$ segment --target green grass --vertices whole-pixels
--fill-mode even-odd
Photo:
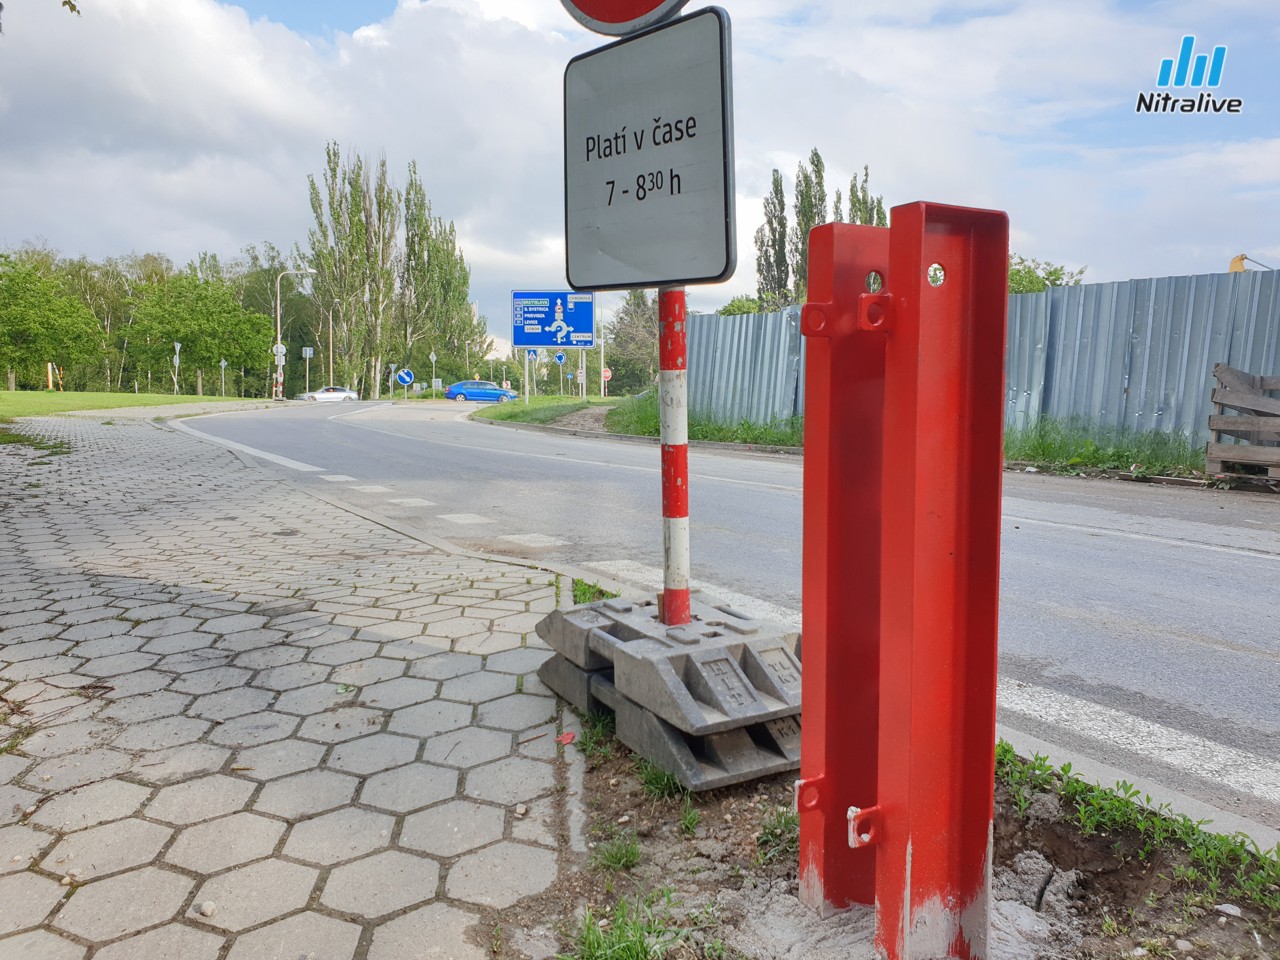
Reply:
[[[504,403],[488,405],[476,411],[472,416],[491,420],[524,422],[538,424],[547,424],[565,415],[587,408],[592,405],[609,404],[614,402],[597,398],[584,401],[574,397],[546,396],[532,398],[527,406],[522,398]]]
[[[782,858],[798,860],[799,848],[799,823],[797,811],[790,807],[778,807],[765,816],[757,843],[757,861],[763,864]]]
[[[200,397],[185,395],[138,394],[122,392],[82,392],[0,391],[0,423],[16,417],[42,416],[69,412],[212,402],[224,402],[241,401],[239,397]]]
[[[573,581],[573,599],[575,605],[595,602],[600,600],[616,598],[618,594],[606,590],[599,585],[576,577]]]
[[[1064,473],[1078,473],[1093,470],[1122,470],[1145,476],[1165,475],[1184,476],[1205,470],[1204,446],[1194,444],[1187,436],[1156,431],[1136,431],[1098,426],[1082,420],[1042,418],[1027,427],[1006,429],[1004,440],[1005,460],[1028,462],[1048,471]]]
[[[1187,862],[1174,868],[1174,878],[1190,902],[1211,906],[1226,899],[1249,901],[1271,912],[1280,911],[1280,844],[1272,851],[1261,851],[1255,842],[1242,834],[1224,835],[1207,832],[1204,821],[1194,821],[1182,814],[1175,814],[1167,804],[1157,804],[1124,780],[1110,788],[1090,783],[1073,774],[1070,763],[1056,769],[1040,754],[1029,760],[1020,759],[1003,739],[997,743],[997,777],[1014,793],[1016,806],[1022,813],[1034,792],[1057,792],[1069,809],[1075,824],[1084,835],[1104,835],[1131,830],[1138,840],[1137,858],[1148,863],[1156,851],[1179,848],[1185,852]],[[1018,795],[1026,796],[1027,801],[1019,804]]]
[[[619,901],[609,913],[597,914],[588,907],[584,911],[575,936],[572,952],[558,955],[557,960],[659,960],[689,938],[692,931],[704,927],[713,919],[709,916],[697,915],[682,920],[675,915],[674,908],[678,905],[670,890],[664,889],[647,894],[633,901]],[[703,957],[722,957],[724,953],[719,941],[713,941],[703,952]]]
[[[676,776],[662,769],[644,757],[637,756],[635,761],[637,774],[645,794],[654,799],[671,799],[683,797],[686,791]]]
[[[591,712],[580,715],[582,726],[581,734],[576,738],[575,743],[582,754],[589,760],[604,760],[610,758],[613,754],[615,727],[615,718],[613,712]]]
[[[687,837],[694,837],[702,817],[701,812],[693,806],[691,795],[686,795],[683,802],[679,822],[680,832]]]
[[[590,859],[591,865],[599,869],[615,872],[633,869],[640,861],[640,848],[637,836],[633,831],[622,831],[596,844]]]
[[[797,447],[803,445],[803,418],[792,418],[763,425],[744,422],[733,424],[691,414],[689,418],[689,436],[691,440],[733,443],[761,446],[784,446]],[[661,434],[657,391],[649,391],[643,395],[622,400],[607,415],[605,425],[609,431],[622,434],[657,437]]]

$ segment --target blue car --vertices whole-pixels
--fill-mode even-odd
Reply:
[[[449,385],[445,390],[444,394],[445,398],[457,401],[485,401],[503,403],[516,398],[518,394],[514,391],[503,388],[492,382],[479,380],[466,380]]]

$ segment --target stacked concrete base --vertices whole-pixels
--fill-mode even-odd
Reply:
[[[799,767],[801,667],[798,657],[799,634],[780,625],[751,619],[727,606],[697,600],[692,604],[693,623],[673,628],[660,623],[655,601],[636,602],[613,599],[552,612],[535,628],[556,654],[539,669],[540,680],[582,712],[613,711],[618,739],[642,756],[678,777],[686,788],[699,792]]]

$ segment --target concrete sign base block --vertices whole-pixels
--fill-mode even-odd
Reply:
[[[689,735],[705,736],[800,713],[801,666],[798,657],[799,634],[781,625],[753,619],[729,607],[702,600],[691,603],[692,623],[671,628],[659,621],[655,601],[636,602],[613,599],[552,612],[536,626],[537,634],[567,662],[590,674],[612,668],[611,681],[621,695]],[[573,704],[586,700],[580,691],[571,696],[561,691],[554,678],[543,680]],[[548,672],[564,671],[558,663]]]
[[[780,772],[798,769],[800,757],[800,722],[798,716],[779,718],[704,736],[686,734],[625,697],[601,674],[595,674],[590,681],[592,695],[615,712],[617,738],[635,752],[678,778],[685,788],[696,792],[727,786]]]

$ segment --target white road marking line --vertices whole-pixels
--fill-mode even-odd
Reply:
[[[170,420],[169,425],[179,431],[200,439],[265,460],[287,468],[303,472],[320,472],[326,468],[307,464],[254,448],[236,442],[215,437],[205,433],[195,430],[182,420]]]
[[[358,485],[352,488],[358,491],[368,493],[380,493],[391,492],[391,489],[385,486],[373,484],[367,485]]]
[[[1011,514],[1004,514],[1002,520],[1065,529],[1092,535],[1102,535],[1148,541],[1176,547],[1189,547],[1217,553],[1225,553],[1248,558],[1273,561],[1280,561],[1280,554],[1246,548],[1232,547],[1209,544],[1198,541],[1179,539],[1097,526],[1016,516]]]
[[[391,498],[388,502],[394,504],[412,507],[424,507],[435,506],[437,503],[420,498],[410,498]]]
[[[452,514],[438,515],[437,519],[441,519],[456,524],[477,524],[494,523],[492,519],[480,515],[469,513]]]
[[[327,474],[319,478],[327,481],[336,482],[354,482],[355,478],[347,475],[337,474]]]
[[[1098,742],[1157,760],[1175,768],[1275,804],[1280,802],[1280,764],[1110,708],[1044,688],[1000,678],[997,689],[997,705],[1005,710],[1080,734]]]
[[[534,533],[521,535],[510,535],[499,537],[498,539],[533,548],[564,546],[568,545],[568,541],[541,534]]]

